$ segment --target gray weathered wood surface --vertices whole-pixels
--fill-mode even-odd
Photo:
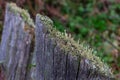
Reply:
[[[35,42],[36,42],[35,46],[36,60],[37,77],[35,78],[38,80],[115,80],[110,77],[112,76],[107,76],[101,73],[95,69],[92,69],[88,63],[89,60],[85,58],[80,56],[72,55],[72,53],[67,53],[63,50],[61,49],[60,44],[57,40],[58,40],[55,36],[49,37],[51,36],[47,25],[44,24],[42,20],[44,20],[45,19],[39,19],[44,17],[41,17],[37,16],[36,19],[36,27],[35,32],[36,38]],[[69,47],[71,47],[70,45]]]
[[[29,34],[29,31],[25,31],[24,28],[25,24],[26,24],[21,17],[19,13],[14,13],[14,12],[10,10],[10,6],[7,5],[6,7],[6,11],[4,25],[4,29],[3,29],[1,45],[0,52],[0,60],[3,67],[2,66],[6,79],[7,80],[26,80],[26,75],[28,71],[27,70],[28,65],[29,65],[30,51],[30,46],[32,38],[32,35]]]
[[[50,31],[52,26],[50,26],[51,24],[50,19],[43,16],[36,16],[36,18],[35,25],[36,23],[35,32],[35,41],[34,43],[33,43],[34,39],[33,38],[33,34],[31,34],[31,28],[28,24],[27,30],[25,29],[26,23],[27,25],[26,20],[25,22],[22,16],[21,18],[21,13],[16,13],[13,11],[11,11],[9,6],[7,6],[6,9],[6,13],[5,17],[4,26],[0,48],[0,68],[1,68],[6,80],[114,80],[114,79],[108,71],[107,75],[103,73],[100,72],[99,69],[91,67],[92,66],[98,66],[95,64],[91,65],[91,60],[83,56],[81,56],[82,52],[77,55],[73,55],[73,54],[76,49],[70,47],[74,47],[74,45],[73,45],[67,46],[65,40],[60,39],[54,35],[60,35],[58,34],[52,35],[52,33]],[[70,48],[71,50],[67,49],[70,51],[67,51],[66,53],[65,48]],[[47,22],[48,24],[44,23]],[[64,48],[62,47],[63,45],[64,47]],[[34,49],[35,47],[35,51]]]

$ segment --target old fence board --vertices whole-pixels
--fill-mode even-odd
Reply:
[[[6,8],[6,12],[5,17],[3,33],[2,38],[0,52],[0,58],[1,64],[2,62],[5,69],[4,73],[5,73],[6,80],[25,80],[26,75],[27,71],[27,68],[29,64],[28,63],[29,61],[28,60],[30,56],[30,46],[32,38],[32,35],[29,34],[29,32],[24,30],[24,28],[26,24],[23,19],[20,15],[22,14],[18,13],[15,13],[15,12],[11,10],[11,5],[9,4],[7,4]]]
[[[68,34],[63,34],[58,31],[52,27],[52,22],[48,17],[44,16],[38,14],[36,17],[36,21],[35,36],[36,34],[35,43],[36,41],[35,45],[36,61],[36,66],[37,73],[36,80],[114,80],[112,77],[110,72],[107,70],[105,71],[108,71],[104,73],[104,70],[103,73],[99,70],[100,66],[95,67],[97,66],[95,65],[102,65],[102,67],[100,68],[108,69],[104,67],[106,66],[101,64],[103,63],[94,63],[93,65],[92,61],[91,63],[92,59],[88,59],[83,55],[80,54],[84,54],[82,50],[88,51],[90,51],[85,48],[80,50],[81,52],[78,51],[78,54],[75,53],[75,48],[77,48],[77,45],[74,45],[76,43],[72,40],[70,41],[73,41],[73,44],[71,43],[67,43],[67,40],[71,38],[65,38],[69,36],[64,36]],[[91,57],[99,61],[99,60],[96,56],[92,55]],[[89,56],[89,53],[86,52],[85,54]],[[71,45],[68,45],[69,44]]]
[[[34,23],[27,12],[25,10],[18,7],[14,4],[12,3],[8,3],[6,7],[5,19],[4,23],[4,27],[2,35],[2,40],[0,46],[0,76],[4,76],[4,80],[115,80],[113,75],[110,70],[109,67],[104,64],[99,58],[92,54],[92,50],[82,45],[84,44],[80,44],[75,41],[66,33],[62,33],[53,28],[53,24],[52,20],[45,16],[38,14],[36,16],[35,26]]]

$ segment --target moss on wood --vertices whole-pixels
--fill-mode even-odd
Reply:
[[[20,8],[14,3],[7,3],[7,7],[9,7],[10,11],[14,12],[16,15],[19,14],[20,14],[20,15],[25,22],[29,25],[33,27],[35,27],[33,20],[31,19],[29,14],[28,11]]]
[[[110,68],[107,66],[109,65],[107,65],[101,61],[101,59],[93,54],[94,52],[95,51],[87,46],[84,46],[84,43],[80,43],[79,41],[77,42],[70,36],[72,35],[68,35],[65,31],[65,33],[62,33],[58,31],[54,28],[53,27],[53,23],[51,19],[46,16],[45,16],[38,14],[37,13],[37,18],[38,16],[44,25],[48,30],[49,34],[48,34],[50,38],[52,38],[56,40],[56,41],[59,45],[62,50],[66,51],[66,53],[71,53],[72,55],[87,59],[87,62],[92,68],[93,69],[99,72],[100,73],[104,74],[102,75],[113,77],[113,75]]]

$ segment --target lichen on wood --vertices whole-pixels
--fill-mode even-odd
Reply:
[[[96,73],[98,73],[105,76],[113,78],[113,75],[110,68],[107,66],[109,65],[107,65],[101,61],[101,59],[93,54],[94,52],[95,51],[87,46],[84,46],[84,43],[80,43],[75,41],[71,36],[66,33],[62,33],[57,30],[54,28],[53,29],[53,24],[52,20],[49,20],[51,19],[45,16],[43,16],[39,14],[38,13],[36,18],[40,20],[41,23],[39,25],[43,26],[42,29],[43,29],[43,33],[48,36],[50,37],[48,38],[54,39],[61,50],[65,51],[66,55],[68,52],[69,54],[77,57],[78,58],[80,57],[81,59],[79,60],[84,59],[85,59],[85,63],[89,65],[87,66],[89,66],[91,70],[96,71],[98,72]]]
[[[33,20],[30,18],[30,15],[27,10],[19,8],[15,3],[8,3],[7,5],[10,9],[10,10],[16,14],[19,14],[26,23],[30,26],[35,27]]]
[[[1,44],[0,49],[0,66],[4,66],[3,72],[6,72],[6,77],[5,75],[6,80],[114,80],[113,75],[109,67],[102,62],[99,58],[93,54],[91,54],[95,51],[87,46],[84,46],[84,43],[76,42],[71,36],[66,33],[62,33],[52,27],[54,26],[53,22],[49,17],[38,14],[37,13],[35,26],[34,23],[27,12],[25,10],[18,7],[13,3],[9,3],[11,4],[7,4],[6,11],[4,26]],[[31,35],[30,33],[32,28],[35,29],[35,33],[35,38],[32,37],[34,34]],[[34,50],[33,52],[34,48],[35,46],[35,52]],[[34,44],[32,46],[31,42],[32,43]],[[33,30],[33,34],[34,33],[34,30]]]

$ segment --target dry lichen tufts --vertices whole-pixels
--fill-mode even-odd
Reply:
[[[14,3],[7,3],[7,7],[8,7],[10,11],[14,12],[16,14],[20,14],[20,15],[25,22],[30,26],[35,27],[33,20],[31,19],[29,14],[28,11],[20,8]]]
[[[79,43],[79,41],[77,42],[70,36],[72,35],[68,35],[65,31],[65,33],[62,33],[58,31],[54,28],[51,27],[53,27],[53,23],[51,19],[45,16],[43,16],[39,14],[37,14],[37,15],[40,19],[45,27],[47,27],[47,28],[50,33],[49,35],[48,33],[49,37],[50,37],[55,39],[57,43],[60,47],[62,50],[66,51],[66,53],[69,53],[75,56],[79,56],[88,60],[87,63],[88,64],[92,67],[92,69],[96,70],[100,73],[104,74],[104,75],[113,77],[113,75],[110,68],[104,63],[101,61],[101,59],[93,54],[94,52],[94,50],[86,46],[84,46],[84,43]]]

